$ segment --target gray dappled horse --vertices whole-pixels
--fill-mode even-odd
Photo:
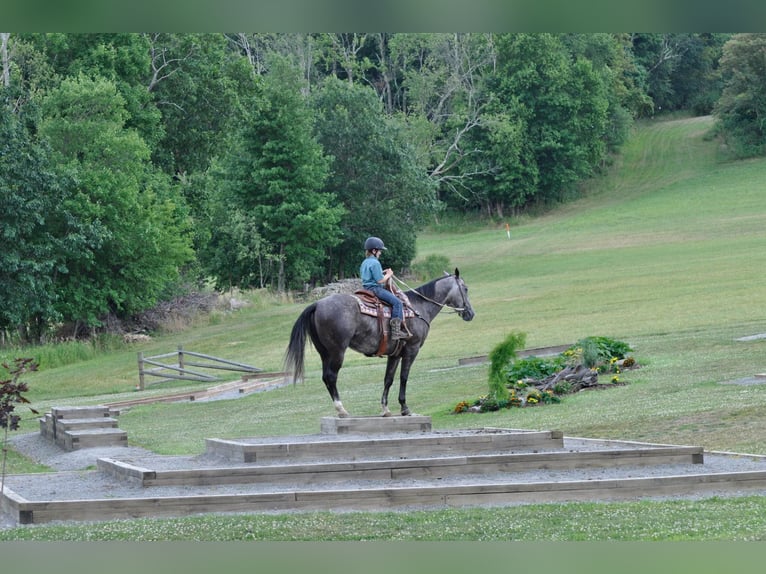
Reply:
[[[322,360],[322,378],[340,418],[349,416],[340,399],[336,383],[348,347],[369,357],[380,354],[381,333],[378,318],[361,313],[359,298],[350,294],[336,293],[323,298],[306,307],[293,326],[285,358],[285,370],[292,375],[294,381],[303,379],[304,370],[304,354],[307,334]],[[406,403],[406,386],[410,369],[429,332],[431,322],[444,307],[452,308],[465,321],[471,321],[475,315],[468,297],[468,288],[457,270],[453,275],[447,274],[417,288],[405,292],[415,316],[406,319],[408,329],[412,334],[411,338],[401,343],[389,340],[383,354],[388,357],[381,403],[384,416],[391,416],[388,406],[388,394],[401,361],[399,396],[402,416],[410,415],[410,411]]]

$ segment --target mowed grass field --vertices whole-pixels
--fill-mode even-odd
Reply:
[[[509,218],[511,237],[507,237],[504,225],[436,226],[418,238],[418,259],[434,254],[446,255],[467,283],[476,318],[470,324],[445,311],[434,321],[430,335],[409,377],[408,404],[415,413],[432,416],[434,429],[494,427],[562,430],[566,435],[699,445],[712,449],[766,455],[766,385],[728,384],[766,371],[766,339],[736,340],[766,332],[766,291],[762,279],[766,261],[766,160],[728,161],[709,137],[712,118],[663,119],[637,125],[628,145],[607,174],[587,183],[582,198],[535,217]],[[217,314],[187,330],[154,338],[151,342],[26,376],[34,406],[42,412],[53,405],[101,403],[136,397],[136,352],[151,354],[173,351],[177,346],[279,371],[290,330],[304,303],[259,301],[239,311]],[[163,454],[192,454],[204,452],[204,438],[318,433],[320,417],[335,414],[321,379],[317,354],[309,346],[306,382],[232,400],[147,405],[129,409],[120,416],[120,427],[128,431],[129,442]],[[629,384],[567,396],[561,404],[480,414],[451,414],[460,400],[472,400],[487,393],[487,364],[458,367],[460,358],[486,355],[511,332],[525,333],[528,348],[572,343],[585,336],[606,336],[629,342],[641,368],[620,375]],[[352,415],[378,414],[385,360],[349,353],[338,382],[342,400]],[[31,465],[21,457],[12,457],[10,472],[27,472]],[[651,504],[623,512],[646,515],[647,526],[653,523]],[[730,532],[690,535],[691,539],[749,536]],[[144,394],[177,391],[180,384],[151,386]],[[581,516],[582,505],[556,505],[558,514],[569,508]],[[721,501],[720,516],[740,516]],[[24,430],[36,430],[36,417],[27,417]],[[664,538],[661,530],[646,538]],[[537,537],[560,536],[538,531]],[[323,516],[323,524],[340,520]],[[290,539],[284,532],[271,539]],[[602,531],[595,539],[610,538]]]

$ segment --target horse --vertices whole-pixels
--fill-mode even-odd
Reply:
[[[411,367],[428,335],[432,321],[444,307],[449,307],[465,321],[471,321],[475,314],[468,297],[468,288],[456,268],[454,274],[448,273],[421,286],[404,292],[410,312],[405,324],[412,336],[406,340],[388,340],[386,345],[381,344],[382,333],[379,319],[361,312],[360,300],[355,294],[337,293],[325,297],[307,306],[293,325],[284,361],[286,373],[292,374],[293,381],[302,380],[304,373],[304,357],[307,334],[320,356],[322,364],[322,379],[330,395],[338,417],[344,418],[350,416],[341,401],[336,382],[348,348],[368,356],[388,356],[381,402],[383,417],[392,416],[388,406],[388,394],[397,370],[401,364],[398,398],[402,417],[412,414],[406,403],[406,387]]]

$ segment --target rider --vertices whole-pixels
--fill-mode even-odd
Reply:
[[[393,271],[389,268],[383,270],[378,258],[386,248],[382,240],[377,237],[368,237],[364,244],[365,258],[360,267],[360,274],[363,288],[370,291],[380,299],[392,306],[392,311],[390,323],[392,340],[408,339],[409,335],[402,331],[403,307],[401,300],[385,287],[393,276]]]

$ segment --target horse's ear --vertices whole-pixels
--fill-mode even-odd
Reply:
[[[456,278],[459,278],[459,269],[457,268],[455,268],[455,270],[454,274]]]
[[[446,271],[442,272],[444,273],[444,276],[450,276],[450,274]]]

